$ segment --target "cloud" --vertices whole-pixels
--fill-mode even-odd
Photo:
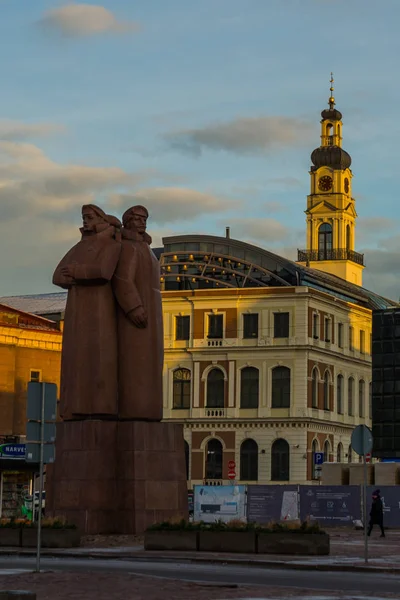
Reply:
[[[202,128],[182,130],[165,134],[163,138],[172,149],[195,156],[200,156],[205,149],[230,152],[241,155],[258,154],[266,153],[280,148],[296,146],[310,140],[314,130],[313,125],[303,120],[288,117],[274,116],[264,117],[242,117],[223,123],[206,126]]]
[[[384,217],[359,217],[358,221],[357,226],[363,234],[386,232],[391,229],[397,226],[396,219]]]
[[[134,32],[139,30],[139,24],[131,21],[122,21],[117,19],[112,12],[103,7],[98,5],[82,4],[68,4],[59,8],[49,9],[38,23],[47,30],[56,32],[66,37],[84,37],[107,33],[121,34],[129,32]]]
[[[281,242],[283,243],[289,239],[289,229],[277,220],[270,218],[228,218],[225,222],[220,221],[221,225],[229,225],[231,229],[231,237],[240,240],[248,240],[254,243],[261,243],[262,247],[267,249],[271,243]]]
[[[62,133],[66,130],[62,125],[51,123],[24,123],[19,121],[5,120],[0,120],[0,140],[9,141],[17,141],[40,137],[46,137],[58,133]]]
[[[141,204],[146,206],[150,213],[151,221],[158,223],[167,223],[190,220],[196,217],[212,213],[216,213],[228,210],[239,204],[236,202],[227,200],[214,195],[186,188],[172,187],[155,187],[153,188],[141,189],[131,194],[113,194],[110,200],[110,205],[121,210],[126,210],[127,208],[136,204]]]

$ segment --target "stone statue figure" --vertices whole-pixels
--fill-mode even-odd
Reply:
[[[119,372],[118,415],[121,420],[133,419],[137,420],[158,421],[162,420],[162,378],[163,356],[163,333],[159,262],[150,247],[151,239],[146,230],[148,211],[142,206],[134,206],[126,211],[123,216],[122,247],[118,264],[112,283],[117,303]]]
[[[121,224],[118,219],[107,214],[97,206],[89,204],[82,207],[83,228],[81,228],[82,238],[63,258],[54,272],[53,280],[54,284],[68,290],[68,296],[65,314],[61,369],[60,414],[65,421],[90,417],[116,418],[118,389],[117,380],[117,329],[115,301],[111,284],[121,251]]]

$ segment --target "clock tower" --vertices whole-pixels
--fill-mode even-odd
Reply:
[[[355,207],[355,201],[352,195],[352,184],[351,157],[342,147],[342,114],[335,107],[335,100],[333,96],[333,77],[331,76],[329,107],[321,112],[321,145],[311,153],[312,166],[310,171],[311,191],[307,198],[307,249],[298,251],[298,262],[307,266],[330,273],[357,285],[362,285],[362,272],[364,268],[364,256],[354,250],[355,238],[355,223],[357,215]]]

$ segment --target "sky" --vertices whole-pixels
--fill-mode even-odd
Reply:
[[[400,81],[398,75],[400,0],[221,0],[103,0],[101,4],[39,0],[0,0],[1,95],[0,99],[0,296],[58,291],[50,282],[56,264],[79,237],[81,204],[94,202],[119,218],[127,207],[139,203],[149,207],[148,229],[157,247],[164,236],[185,233],[225,234],[225,226],[231,227],[231,235],[295,260],[297,248],[305,248],[305,208],[310,186],[310,154],[320,143],[320,112],[328,105],[330,72],[334,71],[336,106],[343,114],[343,147],[352,155],[353,189],[357,209],[356,250],[365,254],[364,286],[394,300],[400,299],[400,237],[398,156]]]

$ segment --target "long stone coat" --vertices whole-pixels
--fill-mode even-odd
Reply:
[[[158,421],[162,419],[163,326],[160,286],[160,271],[159,262],[150,247],[151,238],[147,234],[141,235],[127,229],[122,229],[122,248],[119,262],[113,280],[113,286],[118,305],[119,396],[118,403],[118,414],[120,419],[132,419]],[[132,324],[127,315],[132,310],[142,305],[147,312],[148,318],[147,328],[138,328]]]
[[[102,416],[115,417],[117,413],[117,334],[116,309],[111,282],[120,254],[121,242],[115,239],[115,227],[105,224],[97,227],[97,233],[87,234],[82,230],[82,239],[63,258],[54,272],[53,284],[69,290],[65,314],[61,367],[60,414],[65,421],[76,418]],[[61,268],[73,264],[75,272],[73,281],[61,273]]]

